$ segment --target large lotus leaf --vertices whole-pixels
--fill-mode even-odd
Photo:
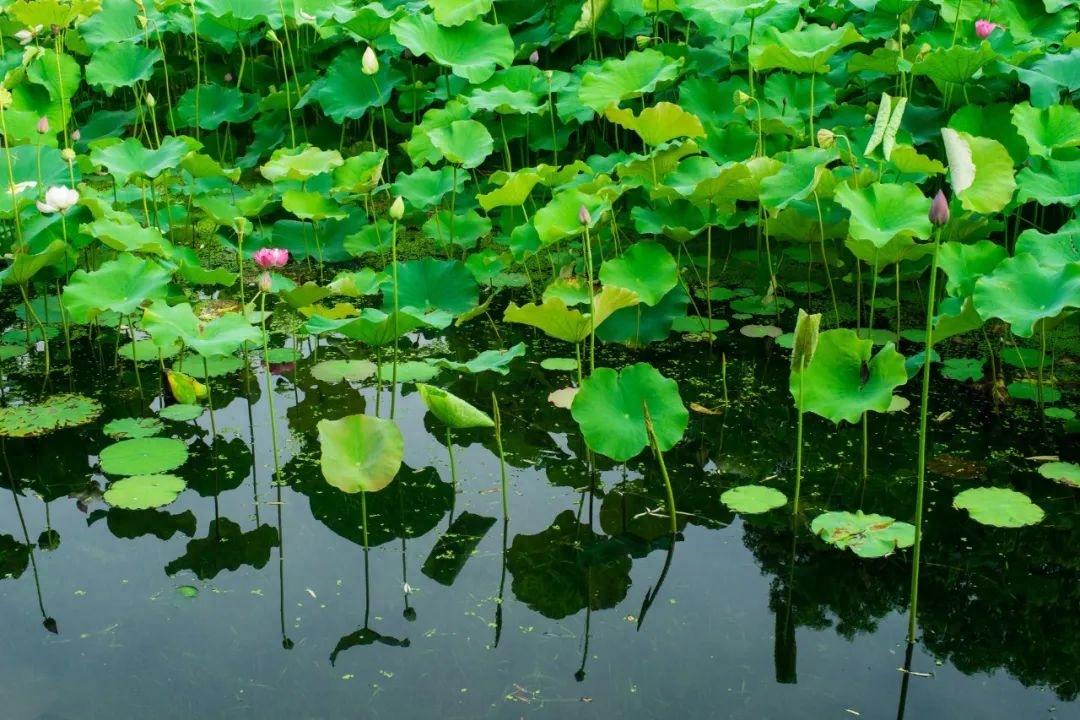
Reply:
[[[316,363],[310,370],[312,376],[317,380],[329,383],[336,383],[344,381],[358,382],[374,376],[377,366],[373,362],[366,360],[329,360]]]
[[[878,247],[883,247],[896,236],[912,239],[929,237],[933,229],[928,216],[931,202],[918,187],[911,183],[874,183],[867,187],[856,189],[847,184],[840,184],[835,191],[835,200],[850,212],[849,235],[856,239],[869,241]]]
[[[991,274],[981,277],[976,283],[973,295],[976,310],[984,319],[995,317],[1010,323],[1013,332],[1022,337],[1029,337],[1034,333],[1034,324],[1040,320],[1056,317],[1067,307],[1080,307],[1080,261],[1055,267],[1042,266],[1032,255],[1019,255],[1002,261]]]
[[[405,14],[392,23],[390,31],[396,40],[416,55],[427,55],[456,75],[476,84],[484,82],[494,74],[496,65],[508,68],[514,61],[514,44],[506,25],[490,25],[478,19],[465,22],[454,27],[441,27],[433,16],[421,13]]]
[[[1033,166],[1025,167],[1016,175],[1019,186],[1018,200],[1022,202],[1033,200],[1044,206],[1058,203],[1071,207],[1080,202],[1080,160],[1059,160],[1053,159],[1040,162],[1037,171]]]
[[[96,165],[103,165],[119,184],[125,184],[131,176],[155,178],[166,170],[176,168],[188,153],[199,149],[201,145],[192,139],[169,136],[164,138],[157,149],[147,149],[136,137],[102,147],[95,147],[91,150],[90,159]]]
[[[448,162],[467,168],[478,167],[491,153],[495,142],[484,125],[474,120],[459,120],[431,131],[428,136],[432,144]]]
[[[434,147],[429,136],[435,129],[448,126],[453,122],[472,118],[474,114],[465,102],[460,99],[454,99],[447,103],[444,107],[428,108],[419,124],[413,124],[410,139],[403,145],[414,166],[437,163],[442,157],[441,153]]]
[[[954,298],[946,298],[939,306],[941,313],[936,319],[934,324],[931,344],[935,346],[947,338],[981,328],[985,322],[976,311],[971,297],[967,296],[960,302]]]
[[[604,285],[629,289],[638,295],[642,303],[651,306],[656,305],[679,281],[677,263],[669,251],[662,244],[641,242],[630,246],[620,255],[604,263],[598,276]]]
[[[164,236],[160,229],[152,226],[146,228],[128,212],[111,210],[105,202],[87,201],[96,217],[93,222],[80,224],[80,232],[95,238],[110,249],[125,253],[150,253],[176,261],[175,248]]]
[[[701,120],[695,115],[672,103],[661,102],[644,110],[636,117],[631,109],[612,106],[605,109],[604,115],[611,121],[638,134],[646,145],[654,147],[679,137],[703,137],[705,133]]]
[[[317,315],[310,318],[304,326],[312,334],[335,332],[371,346],[382,346],[390,343],[397,338],[427,324],[426,320],[416,315],[402,311],[387,313],[374,308],[365,308],[359,317],[353,318],[330,319]]]
[[[127,42],[110,44],[97,49],[86,66],[85,73],[87,84],[101,87],[110,98],[118,87],[132,87],[141,82],[149,81],[153,75],[154,67],[164,57],[157,47],[148,48],[137,42],[131,42],[129,37]]]
[[[378,492],[390,484],[400,469],[404,454],[404,437],[394,421],[365,415],[351,415],[337,420],[320,420],[317,426],[321,451],[321,465],[323,476],[329,484],[347,493],[366,492]]]
[[[756,514],[763,513],[782,506],[787,503],[788,499],[784,493],[776,489],[759,485],[747,485],[733,488],[723,493],[720,499],[722,503],[734,512],[742,514]]]
[[[1023,231],[1016,240],[1014,251],[1016,255],[1029,254],[1038,260],[1041,266],[1055,266],[1069,263],[1080,262],[1080,218],[1074,218],[1059,229],[1056,233],[1044,234],[1035,229]]]
[[[771,25],[765,27],[750,49],[750,63],[758,70],[780,68],[799,73],[825,73],[829,71],[829,60],[837,52],[847,46],[865,40],[851,24],[847,23],[842,27],[830,29],[822,25],[812,24],[791,31],[782,31]]]
[[[245,533],[238,524],[222,516],[209,523],[207,537],[189,540],[184,555],[168,563],[164,571],[171,576],[185,570],[191,571],[201,580],[211,579],[224,570],[236,571],[244,564],[259,570],[269,562],[272,548],[280,544],[277,528],[265,524]]]
[[[969,82],[983,66],[998,57],[998,53],[984,43],[973,48],[958,43],[948,48],[938,48],[922,56],[914,65],[912,74],[929,77],[942,92],[950,85],[961,85]]]
[[[625,344],[631,347],[640,347],[652,342],[664,341],[672,331],[681,332],[700,332],[706,327],[702,318],[694,322],[692,330],[682,330],[678,327],[681,321],[689,319],[685,316],[690,297],[682,285],[676,285],[655,305],[651,307],[641,304],[621,309],[611,314],[597,330],[597,337],[606,342],[616,342]],[[715,320],[710,324],[712,331],[718,331],[726,327],[727,321]]]
[[[177,115],[187,126],[213,130],[226,123],[240,123],[249,120],[258,110],[257,96],[245,93],[234,87],[226,87],[215,84],[206,84],[198,87],[198,103],[196,107],[196,88],[191,88],[184,93],[177,102]]]
[[[93,421],[102,411],[102,405],[96,400],[75,394],[57,394],[36,405],[10,405],[0,408],[0,437],[32,437],[44,435],[55,430],[81,425]]]
[[[679,198],[669,203],[660,202],[653,207],[641,205],[632,208],[631,215],[636,230],[643,235],[661,235],[681,243],[686,243],[703,232],[707,224],[704,209]]]
[[[948,242],[941,245],[938,251],[939,268],[945,272],[948,279],[946,290],[952,297],[964,297],[971,295],[979,278],[990,273],[1004,260],[1008,257],[1008,252],[1004,247],[988,240],[981,240],[971,245],[958,242]]]
[[[103,448],[99,455],[99,461],[103,472],[118,475],[151,475],[168,472],[184,464],[188,457],[187,447],[183,441],[173,438],[160,438],[153,437],[119,441]]]
[[[497,173],[490,178],[494,182],[501,183],[501,185],[487,193],[478,195],[477,199],[482,208],[486,211],[503,206],[521,206],[528,200],[533,189],[540,180],[540,176],[535,170],[526,169],[512,173]]]
[[[493,0],[429,0],[428,5],[432,8],[435,19],[440,26],[447,27],[456,26],[481,17],[491,11]]]
[[[186,482],[180,477],[169,474],[152,474],[148,475],[136,475],[115,481],[104,494],[104,500],[112,506],[130,510],[142,510],[161,507],[172,503],[186,487]]]
[[[61,240],[55,240],[38,253],[22,252],[16,252],[10,264],[0,272],[0,284],[9,285],[24,285],[30,282],[37,273],[44,269],[67,260],[69,251],[69,245]]]
[[[270,159],[259,168],[262,176],[272,182],[284,180],[304,181],[321,174],[331,172],[345,162],[337,150],[322,150],[313,146],[302,146],[294,148],[280,148],[274,151]]]
[[[876,514],[865,514],[860,511],[854,513],[839,511],[833,511],[818,516],[811,522],[811,530],[829,544],[841,549],[851,549],[856,555],[866,558],[877,558],[891,555],[896,549],[909,547],[914,544],[915,527],[908,523],[897,521],[893,518]]]
[[[808,147],[781,154],[778,159],[783,161],[779,169],[760,180],[760,201],[767,209],[780,210],[793,202],[805,199],[814,192],[825,176],[829,174],[828,163],[835,158],[835,153],[819,148]]]
[[[52,48],[42,48],[41,53],[26,66],[27,79],[46,88],[51,99],[55,101],[63,97],[69,99],[80,89],[82,78],[80,65],[72,57],[66,54],[58,55]]]
[[[388,154],[385,150],[366,152],[345,159],[343,164],[333,171],[334,191],[346,192],[360,194],[371,192],[381,182],[383,171]]]
[[[733,210],[735,201],[749,199],[746,188],[750,178],[750,172],[745,164],[737,162],[730,162],[720,165],[710,158],[699,156],[692,156],[680,162],[677,169],[665,177],[664,184],[693,202],[703,205],[712,204],[722,212]],[[756,198],[756,191],[752,196]]]
[[[926,255],[933,253],[933,245],[929,243],[918,244],[911,237],[904,234],[897,234],[880,246],[869,240],[850,237],[846,239],[845,246],[851,251],[854,256],[875,268],[897,263],[906,260],[914,260]]]
[[[1040,109],[1032,107],[1030,103],[1024,102],[1014,106],[1012,110],[1012,121],[1021,136],[1025,139],[1032,154],[1049,158],[1055,148],[1074,147],[1080,145],[1080,110],[1071,105],[1053,105],[1047,108]]]
[[[448,210],[440,210],[431,216],[421,229],[424,235],[442,245],[453,239],[453,244],[459,247],[470,249],[474,248],[479,239],[490,233],[492,226],[491,220],[473,210],[453,214]]]
[[[443,389],[423,383],[417,383],[417,388],[424,403],[431,412],[442,422],[453,429],[458,429],[480,427],[494,427],[494,422],[490,416],[463,399]]]
[[[74,321],[82,323],[92,320],[103,311],[111,311],[126,315],[133,313],[147,300],[164,298],[172,275],[156,262],[137,258],[133,255],[125,253],[112,260],[108,261],[92,272],[77,270],[63,290],[64,306]]]
[[[1064,485],[1076,488],[1080,488],[1080,466],[1075,463],[1065,462],[1049,462],[1039,467],[1039,474],[1044,477],[1055,481]]]
[[[581,208],[585,208],[594,224],[599,220],[604,211],[610,207],[610,203],[598,193],[587,193],[576,188],[571,188],[565,190],[557,191],[547,205],[537,210],[533,217],[533,223],[543,247],[545,247],[564,239],[582,234],[585,228],[580,219]]]
[[[620,462],[636,456],[649,442],[645,421],[644,410],[646,402],[660,451],[668,451],[681,439],[689,420],[689,412],[682,402],[676,382],[663,376],[648,363],[638,363],[624,368],[621,373],[609,368],[598,368],[584,381],[571,406],[571,414],[580,427],[586,442],[593,450]]]
[[[954,499],[953,505],[956,509],[967,510],[972,518],[982,524],[997,527],[1017,528],[1040,523],[1044,516],[1044,511],[1023,494],[1007,488],[990,488],[984,487],[965,490],[959,493]]]
[[[246,342],[256,342],[261,340],[261,331],[240,314],[227,314],[209,321],[202,321],[193,311],[189,303],[170,306],[160,300],[155,302],[144,310],[143,320],[144,326],[158,345],[164,347],[171,346],[178,339],[201,355],[208,357],[232,354]]]
[[[1080,48],[1073,47],[1067,52],[1047,53],[1027,68],[1010,66],[1011,71],[1016,72],[1018,79],[1030,89],[1032,104],[1036,107],[1048,107],[1061,101],[1061,89],[1067,89],[1070,93],[1080,89]]]
[[[282,195],[282,207],[286,210],[302,220],[324,221],[329,219],[340,220],[347,218],[348,214],[338,202],[322,193],[317,191],[304,191],[292,189],[285,191]]]
[[[197,0],[196,4],[200,13],[238,34],[262,22],[270,24],[273,28],[281,28],[282,17],[277,5],[267,3],[262,0]]]
[[[352,46],[345,49],[332,61],[324,77],[314,82],[299,104],[303,107],[309,99],[317,101],[323,111],[339,125],[350,119],[360,119],[373,108],[385,106],[389,102],[393,90],[405,80],[405,76],[389,62],[380,63],[379,69],[373,76],[358,75],[357,70],[362,67],[362,54],[359,48]]]
[[[558,297],[547,297],[542,304],[528,304],[520,307],[513,303],[508,306],[504,314],[504,320],[508,322],[517,322],[536,327],[552,337],[569,342],[581,342],[589,336],[590,331],[598,327],[613,313],[617,310],[635,305],[640,301],[636,293],[628,289],[615,287],[604,287],[593,299],[592,314],[568,308],[565,301]]]
[[[656,50],[650,48],[642,51],[631,51],[623,58],[606,59],[599,67],[587,72],[581,81],[577,96],[582,104],[596,112],[601,112],[610,105],[617,105],[623,100],[637,97],[655,90],[659,84],[675,80],[679,71],[679,64],[670,57]]]
[[[427,358],[426,362],[440,368],[449,369],[459,372],[474,374],[486,371],[491,371],[503,375],[509,374],[508,366],[512,360],[525,354],[525,343],[519,343],[508,349],[504,350],[487,350],[480,353],[477,357],[465,362],[458,362],[443,358]]]
[[[888,343],[875,355],[871,356],[873,342],[869,339],[860,339],[855,331],[847,329],[832,329],[819,333],[817,347],[812,360],[803,372],[800,389],[800,372],[791,372],[789,387],[798,408],[800,404],[800,391],[803,396],[800,410],[812,412],[838,423],[843,419],[854,424],[866,411],[886,412],[892,401],[892,391],[908,380],[903,357],[896,351],[892,342]]]
[[[454,169],[448,166],[443,166],[436,170],[425,167],[421,167],[408,174],[398,174],[392,189],[394,193],[401,196],[411,205],[416,208],[428,208],[438,205],[443,197],[455,189]],[[465,174],[458,172],[456,192],[463,191]]]
[[[160,419],[152,417],[140,418],[129,417],[112,420],[102,428],[103,433],[113,439],[134,439],[154,436],[161,432],[164,426]]]
[[[473,275],[459,260],[438,260],[430,257],[419,260],[410,260],[398,265],[397,308],[414,308],[425,314],[431,311],[443,311],[452,315],[459,315],[477,306],[479,297],[479,289]],[[383,284],[382,291],[385,308],[394,308],[393,284],[391,280]]]
[[[943,127],[941,131],[948,159],[953,190],[961,200],[964,209],[983,214],[992,214],[1000,211],[1008,205],[1016,188],[1011,157],[1003,145],[995,140],[975,136]]]
[[[597,610],[616,607],[626,596],[631,583],[630,572],[633,560],[625,550],[612,546],[613,540],[596,534],[592,527],[579,521],[570,509],[557,516],[548,528],[534,535],[516,534],[507,554],[507,568],[513,577],[511,589],[515,597],[533,610],[553,619],[568,617],[586,608]]]

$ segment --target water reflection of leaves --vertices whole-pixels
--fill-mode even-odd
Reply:
[[[21,576],[28,566],[31,548],[27,545],[18,541],[12,535],[0,535],[0,579],[7,578],[15,579]]]
[[[219,518],[211,522],[207,537],[188,541],[186,554],[169,563],[164,569],[169,576],[184,570],[191,570],[199,579],[206,580],[214,577],[224,570],[235,571],[245,564],[260,569],[266,565],[270,558],[271,549],[279,543],[277,530],[270,525],[262,525],[247,533],[243,532],[238,524],[226,518]]]

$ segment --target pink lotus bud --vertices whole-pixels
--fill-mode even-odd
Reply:
[[[529,56],[529,62],[534,65],[538,63],[540,58],[538,50],[534,50]]]
[[[233,82],[234,78],[234,76],[230,73],[226,73],[224,76],[224,82],[229,83]]]
[[[271,291],[272,283],[272,277],[268,271],[264,271],[260,276],[259,285],[260,290],[267,293]]]
[[[935,227],[940,227],[946,224],[950,219],[949,205],[943,191],[939,190],[933,199],[929,214],[929,220]]]
[[[579,210],[578,218],[580,223],[583,225],[591,225],[591,216],[587,208],[583,204]]]
[[[253,256],[254,261],[259,267],[264,269],[284,267],[288,263],[289,257],[288,250],[281,248],[263,248],[256,251]]]
[[[79,129],[75,129],[71,135],[71,140],[74,142],[78,142],[81,138],[81,133]]]
[[[40,134],[45,134],[49,132],[50,128],[49,122],[47,117],[43,116],[37,121],[36,127],[36,131]]]
[[[1004,29],[1002,25],[983,19],[975,20],[975,31],[978,37],[982,39],[986,39],[992,34],[994,30],[999,28]]]

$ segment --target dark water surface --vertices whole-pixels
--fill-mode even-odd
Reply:
[[[789,508],[741,519],[719,504],[721,491],[759,481],[790,493],[795,418],[786,388],[786,351],[764,354],[759,340],[728,347],[731,406],[724,415],[693,414],[685,440],[667,456],[681,514],[679,539],[671,548],[664,518],[646,514],[664,505],[657,465],[644,453],[625,467],[588,456],[569,413],[546,405],[547,393],[569,382],[570,375],[539,370],[540,351],[516,361],[511,376],[460,377],[447,371],[433,381],[487,409],[493,389],[501,400],[510,470],[510,522],[503,526],[497,458],[489,431],[455,433],[459,491],[451,487],[444,431],[426,412],[411,384],[397,401],[396,418],[406,437],[405,470],[395,483],[368,501],[372,547],[366,558],[358,526],[359,501],[325,485],[319,469],[316,420],[375,410],[373,387],[329,386],[311,378],[308,359],[277,379],[276,405],[284,487],[275,487],[268,406],[259,363],[248,378],[213,379],[219,440],[211,449],[208,414],[195,424],[167,423],[165,434],[189,441],[193,457],[178,471],[190,488],[161,511],[124,512],[92,498],[85,513],[68,494],[106,478],[95,471],[97,453],[109,442],[98,425],[59,432],[40,440],[6,440],[0,503],[0,618],[0,688],[3,720],[450,718],[897,718],[1080,718],[1080,566],[1077,495],[1037,477],[1025,455],[1061,453],[1072,441],[1016,406],[996,416],[976,393],[954,384],[937,396],[934,412],[955,411],[933,429],[932,450],[986,463],[979,480],[932,476],[918,643],[906,692],[902,690],[910,554],[868,561],[825,547],[803,526],[793,544]],[[871,418],[870,480],[861,482],[861,430],[809,418],[804,504],[808,518],[825,509],[863,510],[912,519],[916,419],[911,412]],[[949,506],[955,491],[980,484],[1016,487],[1047,510],[1043,525],[1017,530],[983,528]],[[662,371],[679,379],[683,400],[716,408],[721,397],[718,358],[704,346],[682,345],[652,356]],[[137,394],[128,364],[115,388],[101,389],[105,420],[153,413],[157,376],[144,368],[145,397]],[[60,534],[58,549],[37,549],[37,537],[50,526]],[[468,338],[449,339],[449,354],[471,357]],[[89,361],[81,382],[117,374]],[[605,348],[598,359],[618,368],[624,359]],[[899,390],[917,406],[917,385]],[[388,415],[390,395],[384,391],[379,414]]]

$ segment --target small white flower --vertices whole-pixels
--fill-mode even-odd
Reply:
[[[24,46],[27,45],[33,41],[43,29],[43,25],[39,24],[32,29],[26,29],[20,30],[14,33],[15,38],[19,40],[20,44]]]
[[[58,212],[64,213],[78,202],[79,198],[79,194],[77,190],[63,186],[55,186],[47,189],[44,202],[38,200],[37,207],[40,212],[47,214]]]
[[[379,62],[376,54],[372,47],[368,46],[365,50],[362,56],[361,69],[364,74],[369,75],[375,75],[379,70]]]

